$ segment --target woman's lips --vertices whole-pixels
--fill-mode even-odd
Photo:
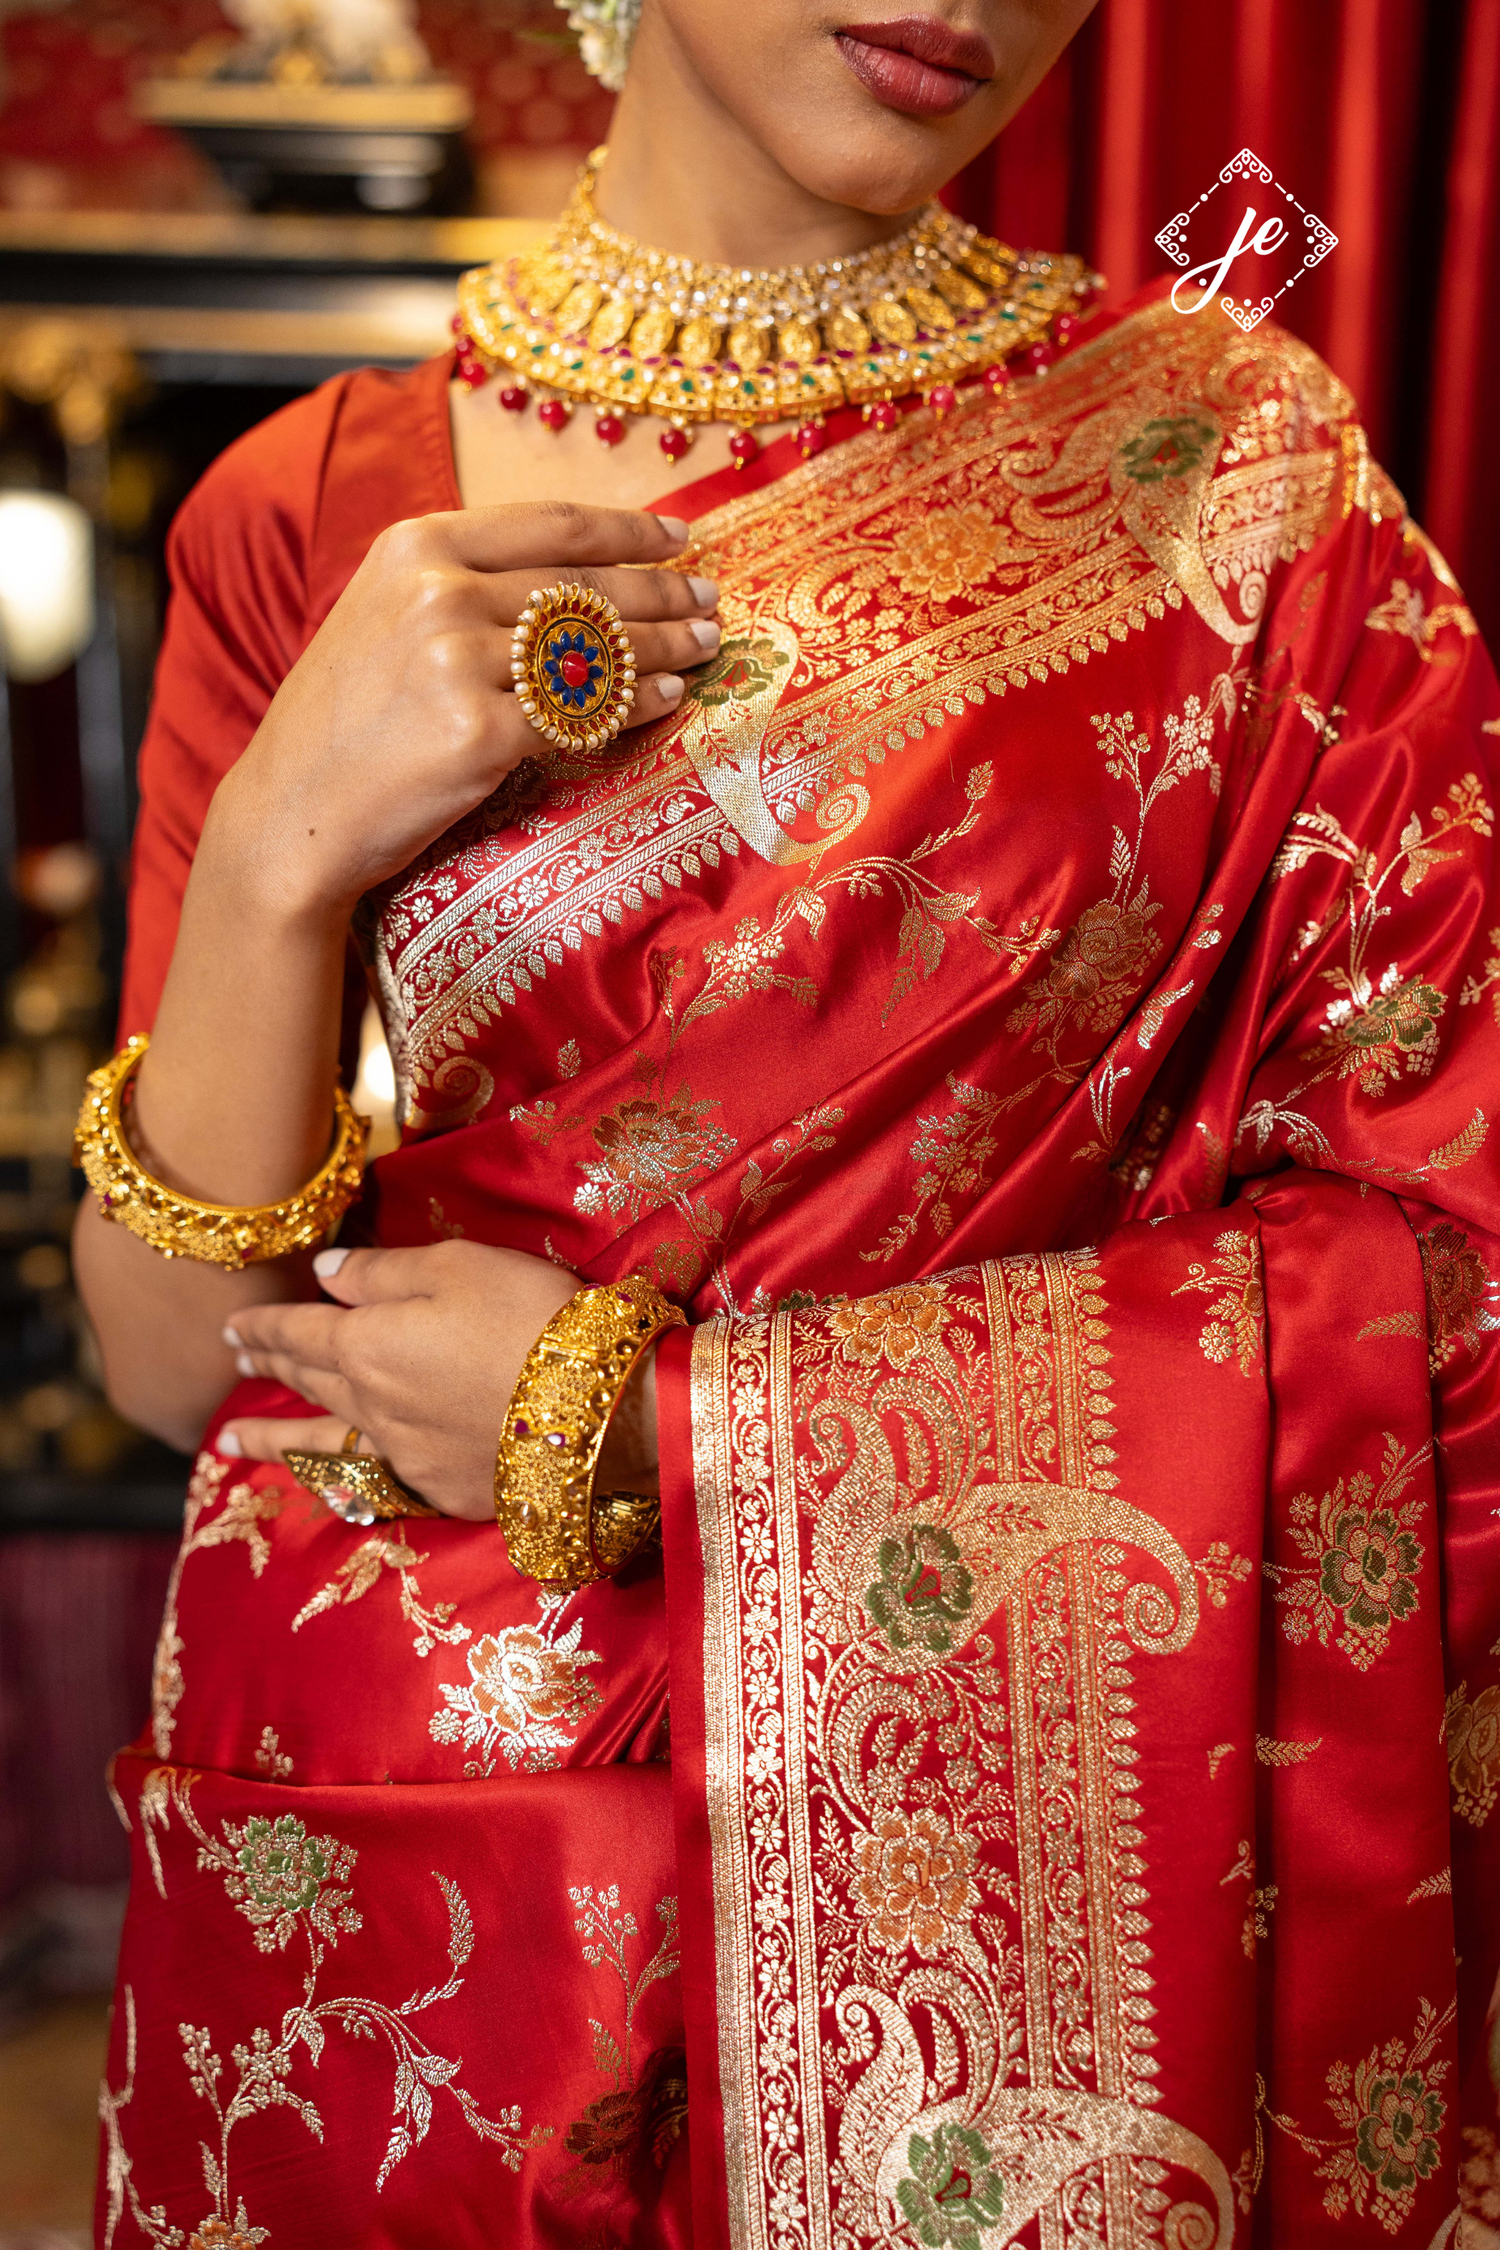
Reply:
[[[959,109],[994,72],[994,58],[986,41],[977,34],[957,31],[935,18],[919,16],[843,27],[834,35],[847,64],[872,94],[889,107],[917,116],[945,116]]]

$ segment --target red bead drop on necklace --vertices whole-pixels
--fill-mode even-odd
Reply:
[[[1009,369],[1004,363],[998,363],[986,369],[983,380],[992,393],[997,393],[1006,387],[1010,379]]]
[[[928,403],[935,417],[942,419],[955,408],[957,402],[955,389],[949,384],[939,384],[934,386],[928,395]]]
[[[800,426],[796,433],[796,441],[803,458],[810,458],[823,450],[827,442],[826,430],[821,423],[809,422]]]
[[[869,417],[871,425],[877,430],[883,433],[889,433],[895,429],[899,420],[899,410],[893,401],[881,401],[872,406]]]
[[[510,412],[523,412],[530,403],[530,392],[522,385],[511,383],[503,387],[499,393],[499,405]]]
[[[1055,348],[1047,341],[1038,341],[1029,348],[1024,356],[1026,364],[1030,372],[1036,375],[1044,374],[1056,358]]]
[[[568,425],[571,409],[563,399],[550,399],[543,402],[539,409],[539,419],[546,428],[554,434],[558,434]]]
[[[1079,324],[1077,315],[1069,313],[1062,313],[1054,320],[1052,332],[1054,341],[1059,350],[1066,350],[1070,346]]]
[[[456,312],[450,319],[450,329],[453,335],[462,342],[466,340],[466,328],[463,315]]]
[[[582,655],[575,653],[568,653],[561,658],[559,668],[563,679],[568,686],[576,688],[586,686],[589,676],[589,665]]]
[[[478,358],[461,350],[456,358],[455,371],[458,380],[469,390],[481,387],[488,379],[488,371]]]
[[[621,417],[612,413],[602,412],[596,415],[594,426],[595,434],[601,443],[609,447],[619,444],[626,435],[625,423]]]
[[[761,450],[760,442],[750,430],[736,432],[729,440],[728,450],[737,470],[742,470],[757,458]]]
[[[674,427],[670,427],[661,434],[658,442],[661,450],[674,463],[684,457],[690,448],[692,440],[686,431]]]

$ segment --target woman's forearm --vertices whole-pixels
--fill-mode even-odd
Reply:
[[[307,1257],[249,1266],[237,1272],[179,1257],[168,1261],[123,1227],[105,1220],[91,1196],[85,1196],[74,1225],[73,1250],[74,1275],[98,1341],[109,1399],[126,1420],[184,1452],[193,1450],[209,1417],[236,1380],[233,1354],[221,1333],[247,1307],[312,1292],[303,1278]]]
[[[166,1184],[201,1200],[238,1205],[271,1203],[294,1191],[317,1171],[329,1151],[348,908],[318,897],[296,879],[297,855],[274,817],[237,772],[224,782],[211,808],[189,882],[171,967],[126,1127],[142,1165]],[[120,1225],[108,1223],[89,1199],[75,1232],[75,1270],[99,1342],[110,1397],[128,1419],[186,1450],[235,1378],[222,1330],[243,1307],[306,1293],[306,1258],[275,1260],[233,1273],[185,1258],[164,1259]]]
[[[138,1075],[131,1130],[138,1154],[169,1186],[214,1203],[256,1205],[294,1193],[322,1165],[330,1146],[348,908],[298,879],[283,828],[238,768],[221,785],[209,813],[186,892],[178,937],[147,1055]]]

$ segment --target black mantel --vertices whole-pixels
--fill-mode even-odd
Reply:
[[[33,319],[65,317],[132,353],[158,383],[255,383],[302,388],[354,364],[411,365],[445,346],[458,274],[534,241],[540,224],[523,220],[222,214],[77,212],[37,214],[0,211],[0,337]]]

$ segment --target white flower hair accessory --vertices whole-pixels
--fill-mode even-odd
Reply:
[[[581,56],[586,68],[611,92],[618,92],[623,85],[634,35],[639,21],[642,0],[556,0],[567,12],[569,27],[579,35]]]

